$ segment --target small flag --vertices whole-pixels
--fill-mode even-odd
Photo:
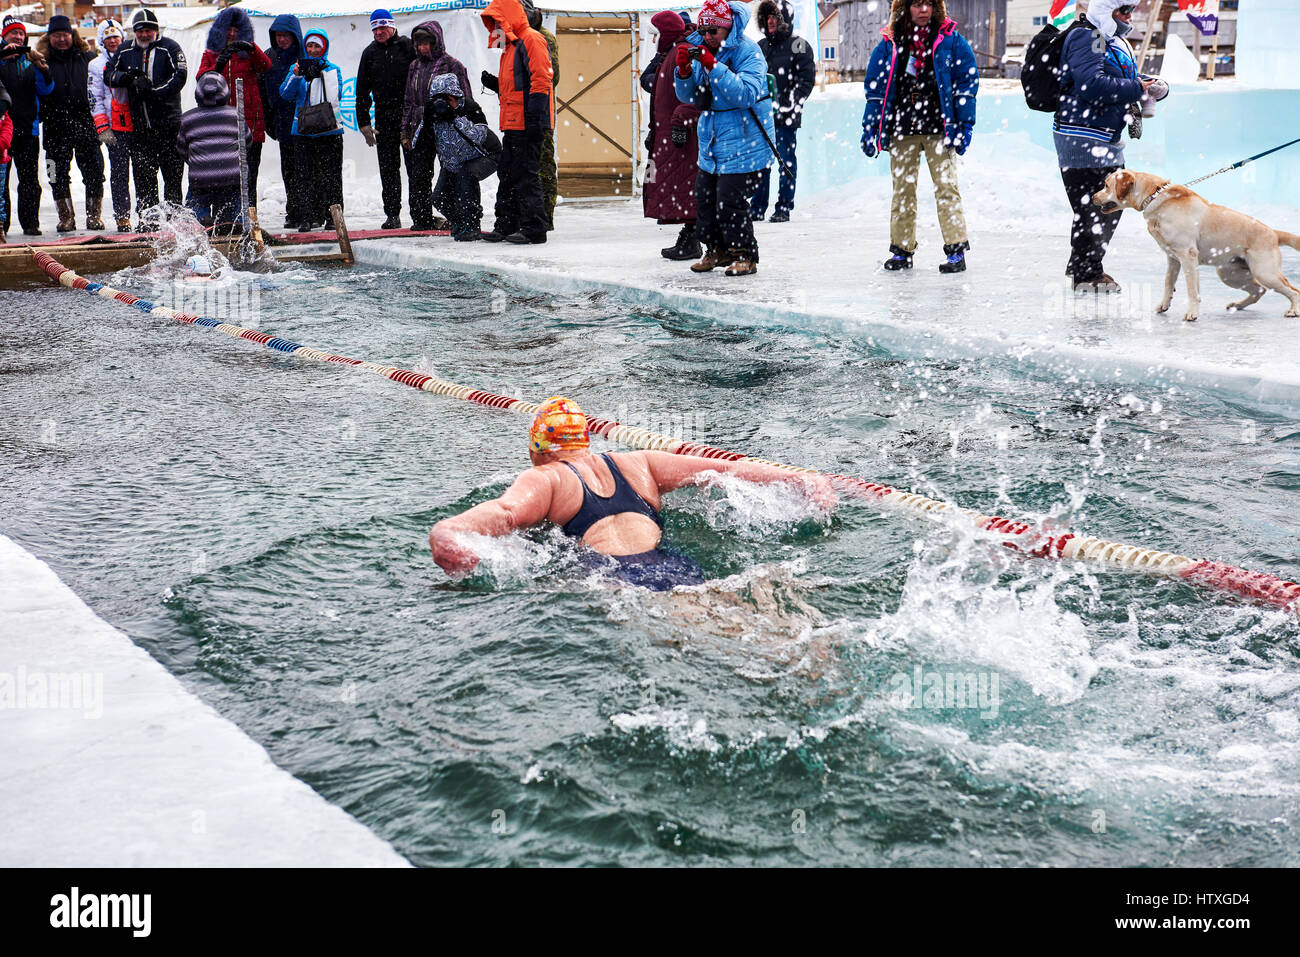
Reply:
[[[1187,14],[1188,19],[1200,32],[1204,36],[1213,36],[1217,34],[1219,19],[1219,0],[1178,0],[1179,9]]]
[[[1052,0],[1049,12],[1049,19],[1052,25],[1060,29],[1064,29],[1077,18],[1076,0]]]

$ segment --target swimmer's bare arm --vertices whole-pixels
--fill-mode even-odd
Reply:
[[[662,492],[707,481],[706,473],[722,473],[747,481],[759,483],[784,483],[793,485],[803,490],[822,508],[832,508],[838,499],[829,478],[823,475],[794,472],[754,462],[738,461],[725,461],[658,451],[648,451],[643,453],[652,475]]]
[[[471,572],[479,560],[477,555],[456,540],[458,533],[474,533],[491,536],[505,535],[516,529],[537,524],[546,518],[552,503],[552,484],[550,478],[538,469],[530,469],[519,476],[506,492],[497,499],[477,505],[458,515],[444,519],[433,526],[429,538],[434,561],[449,574],[461,574]]]

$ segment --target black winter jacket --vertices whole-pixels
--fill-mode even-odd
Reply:
[[[167,130],[173,133],[179,127],[181,118],[181,91],[188,77],[188,68],[184,52],[176,41],[166,37],[161,37],[147,47],[136,45],[121,48],[106,70],[105,81],[111,87],[127,87],[133,127],[135,131],[154,130]],[[135,91],[131,70],[141,71],[149,78],[153,90],[142,94]]]
[[[816,67],[812,49],[807,40],[792,34],[789,24],[785,23],[773,37],[766,36],[759,41],[759,46],[768,64],[768,72],[775,77],[777,96],[775,121],[778,126],[800,128],[804,104],[814,88]]]
[[[47,38],[42,38],[38,46],[39,51],[46,57],[53,89],[40,97],[40,119],[47,139],[62,140],[77,136],[95,138],[88,88],[88,65],[96,56],[74,32],[77,44],[62,52],[52,48]]]
[[[19,54],[0,59],[0,80],[11,100],[10,115],[16,135],[38,135],[38,100],[36,88],[36,75],[38,71],[26,54]]]
[[[375,126],[389,128],[400,127],[410,64],[417,58],[411,38],[396,36],[386,44],[371,42],[362,53],[356,77],[356,112],[359,126],[369,125],[373,100]]]

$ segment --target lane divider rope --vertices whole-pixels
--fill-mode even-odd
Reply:
[[[1029,556],[1048,559],[1063,559],[1181,579],[1209,589],[1223,591],[1274,606],[1300,611],[1300,583],[1218,562],[1043,528],[1032,522],[992,516],[882,484],[834,473],[825,473],[840,491],[891,509],[932,517],[963,514],[979,529],[1002,536],[1002,545]],[[317,350],[291,340],[214,319],[176,311],[79,276],[44,251],[32,251],[37,265],[59,284],[120,302],[149,314],[215,330],[292,356],[360,368],[418,390],[530,416],[538,410],[537,404],[446,381],[435,376]],[[588,415],[589,431],[611,441],[639,449],[666,451],[728,461],[748,461],[806,474],[822,474],[816,471],[678,439]]]

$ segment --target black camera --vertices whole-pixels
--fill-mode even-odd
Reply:
[[[302,58],[298,63],[300,75],[305,79],[309,81],[322,77],[324,72],[324,68],[322,63],[319,59],[307,58]]]
[[[451,102],[451,98],[445,94],[437,94],[428,101],[426,108],[432,112],[433,117],[439,120],[445,121],[451,118],[455,109]]]
[[[703,52],[701,47],[695,46],[690,49],[688,53],[689,58],[697,60],[701,57]]]

